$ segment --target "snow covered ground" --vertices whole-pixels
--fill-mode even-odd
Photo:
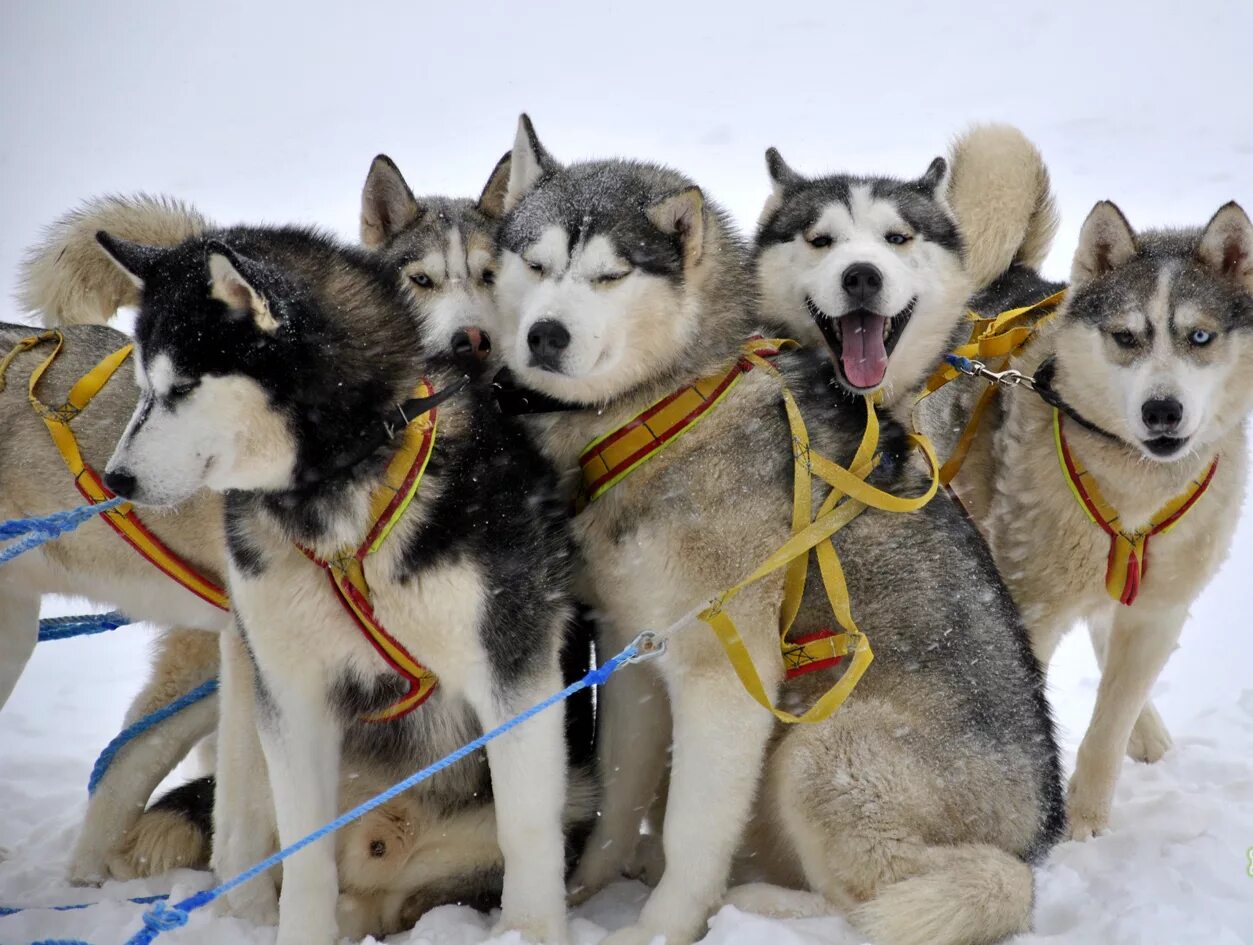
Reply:
[[[721,2],[701,12],[672,2],[315,5],[58,3],[0,6],[0,277],[11,286],[20,254],[45,223],[87,195],[144,189],[188,198],[219,221],[313,221],[354,236],[359,187],[376,151],[391,153],[418,192],[476,193],[511,139],[517,112],[526,108],[558,157],[622,154],[662,159],[688,171],[750,228],[767,190],[761,152],[775,144],[798,170],[841,168],[918,175],[957,129],[974,120],[1013,120],[1039,143],[1051,165],[1065,220],[1048,273],[1064,277],[1079,224],[1095,199],[1115,198],[1135,224],[1200,224],[1232,197],[1253,207],[1253,123],[1247,55],[1253,9],[1245,0],[1181,4],[1150,0],[855,4]],[[1224,570],[1205,592],[1154,695],[1177,744],[1158,766],[1125,764],[1110,833],[1086,844],[1062,844],[1040,874],[1036,930],[1015,945],[1233,944],[1253,941],[1253,675],[1246,653],[1253,608],[1253,519],[1247,519]],[[90,891],[72,890],[61,879],[94,756],[112,735],[144,672],[148,632],[134,627],[111,636],[43,646],[0,720],[0,905],[83,902],[200,886],[207,878],[193,873]],[[0,919],[0,945],[71,936],[119,945],[139,926],[140,907],[113,903],[78,912],[30,911]],[[725,909],[710,922],[709,945],[854,945],[860,938],[838,919],[773,922]],[[1091,710],[1097,674],[1085,640],[1076,634],[1064,644],[1050,682],[1070,762]],[[586,945],[634,918],[645,889],[623,882],[576,912],[575,942]],[[395,942],[472,945],[487,940],[491,921],[466,909],[433,912]],[[271,943],[273,932],[199,915],[168,943]],[[53,601],[62,613],[82,606]]]

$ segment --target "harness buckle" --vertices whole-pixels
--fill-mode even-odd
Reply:
[[[958,371],[973,377],[981,377],[992,383],[1008,387],[1024,386],[1030,390],[1035,390],[1034,377],[1014,369],[1008,369],[1000,371],[994,371],[988,368],[986,364],[977,360],[970,360],[963,363],[958,363],[954,365]]]
[[[644,630],[632,642],[631,646],[634,650],[633,654],[624,661],[629,664],[636,664],[648,661],[664,654],[667,648],[667,640],[652,630]]]

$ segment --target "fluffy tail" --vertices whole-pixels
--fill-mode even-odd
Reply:
[[[212,823],[215,781],[213,777],[204,777],[186,783],[168,792],[150,806],[128,832],[119,851],[110,862],[110,873],[116,880],[153,876],[177,868],[208,869],[212,843]]]
[[[973,280],[974,292],[982,291],[1016,262],[1038,269],[1049,249],[1059,221],[1048,172],[1038,149],[1017,128],[1004,124],[975,126],[955,141],[950,152],[951,174],[947,194],[966,244],[967,268]]]
[[[1030,929],[1034,892],[1033,875],[1029,866],[1017,858],[994,847],[974,844],[949,847],[932,847],[927,850],[930,869],[881,888],[876,896],[853,911],[849,919],[877,945],[989,945]]]
[[[94,238],[101,229],[117,237],[154,246],[173,246],[206,230],[210,224],[197,210],[174,199],[140,194],[131,197],[111,196],[94,199],[49,225],[41,241],[30,249],[22,265],[18,297],[25,310],[39,312],[45,325],[84,324],[103,324],[113,317],[118,307],[138,305],[139,289],[105,254]]]

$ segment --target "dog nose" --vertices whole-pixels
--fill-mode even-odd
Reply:
[[[842,286],[846,293],[855,301],[864,302],[876,295],[882,288],[882,272],[875,266],[868,263],[855,263],[845,270],[842,277]]]
[[[476,327],[463,327],[454,332],[451,341],[451,348],[453,353],[458,359],[473,360],[485,360],[490,353],[492,348],[489,334]]]
[[[137,478],[123,468],[105,473],[104,482],[107,488],[116,495],[126,499],[132,499],[137,489]]]
[[[534,324],[530,329],[527,336],[528,344],[536,362],[539,366],[555,370],[559,364],[562,354],[569,345],[571,339],[568,330],[561,322],[551,319],[544,319]]]
[[[1177,430],[1183,418],[1183,408],[1181,403],[1173,398],[1156,398],[1146,401],[1142,406],[1142,419],[1147,429],[1153,434],[1170,434]]]

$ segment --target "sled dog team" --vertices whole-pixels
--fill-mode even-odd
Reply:
[[[992,943],[1031,927],[1034,867],[1057,841],[1104,831],[1122,756],[1156,762],[1171,740],[1148,696],[1195,598],[1227,553],[1246,482],[1244,425],[1253,391],[1253,224],[1234,202],[1196,230],[1135,230],[1113,203],[1098,203],[1083,225],[1068,285],[1038,275],[1057,223],[1047,172],[1036,149],[1012,127],[976,127],[915,179],[807,173],[766,152],[771,189],[750,246],[699,185],[674,170],[637,160],[558,161],[526,118],[477,199],[417,196],[388,157],[376,158],[363,189],[360,247],[307,228],[219,226],[173,199],[99,198],[54,223],[23,269],[23,300],[49,328],[0,327],[0,519],[46,514],[112,493],[129,503],[0,568],[0,702],[7,697],[34,647],[42,594],[85,595],[167,628],[130,722],[219,673],[220,692],[122,751],[93,794],[69,872],[81,884],[199,865],[227,878],[558,690],[586,668],[591,635],[603,660],[644,631],[675,627],[662,656],[620,672],[591,700],[548,711],[225,898],[230,914],[278,926],[279,945],[309,945],[403,930],[442,902],[500,906],[500,927],[533,942],[566,942],[566,908],[626,874],[654,886],[635,925],[609,935],[609,945],[690,944],[722,901],[778,916],[842,913],[878,945]],[[1042,674],[1062,634],[1086,621],[1103,671],[1094,714],[1065,790]],[[215,732],[215,774],[143,805],[186,752]],[[139,309],[133,339],[103,325],[121,305]],[[1015,388],[956,375],[1009,372]]]

